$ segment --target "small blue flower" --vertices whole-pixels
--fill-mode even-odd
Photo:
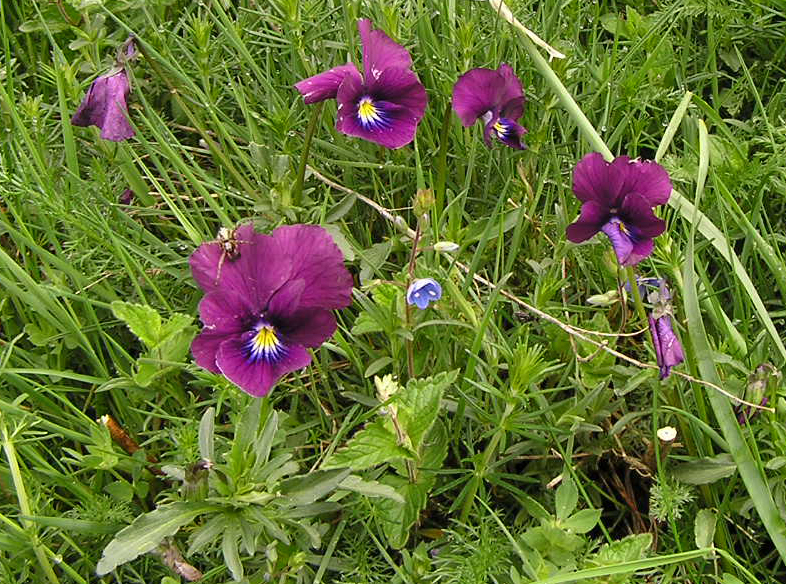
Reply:
[[[430,278],[415,279],[410,285],[407,291],[406,298],[408,304],[417,306],[420,310],[425,310],[430,302],[439,300],[442,295],[442,290],[440,284]]]

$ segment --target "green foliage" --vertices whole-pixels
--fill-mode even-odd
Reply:
[[[561,94],[520,35],[485,2],[425,0],[421,2],[106,0],[2,2],[0,100],[0,425],[3,435],[0,582],[88,582],[111,565],[122,582],[172,582],[195,568],[205,582],[354,583],[523,582],[575,577],[588,582],[637,582],[648,576],[679,581],[784,582],[783,562],[762,542],[778,540],[786,495],[786,397],[778,374],[784,365],[786,128],[783,124],[786,20],[782,3],[688,0],[559,3],[507,0],[518,19],[568,56],[545,63],[565,87]],[[190,275],[188,255],[221,228],[252,220],[261,232],[286,222],[326,225],[357,278],[353,306],[339,312],[334,338],[314,351],[310,368],[284,377],[265,400],[251,400],[224,378],[194,367],[190,353],[200,295]],[[622,275],[603,236],[574,246],[563,235],[581,206],[571,192],[571,168],[582,155],[601,146],[567,104],[570,95],[613,153],[661,159],[677,189],[669,207],[658,210],[668,226],[637,273],[667,279],[674,295],[674,325],[685,345],[686,361],[666,380],[609,350],[650,365],[656,361],[645,326],[624,299]],[[430,99],[414,145],[389,152],[335,130],[336,103],[325,102],[305,161],[303,138],[313,113],[292,87],[298,80],[361,57],[355,20],[366,17],[407,48]],[[509,62],[525,85],[527,151],[485,147],[481,125],[464,129],[451,110],[452,84],[470,67],[495,67]],[[68,122],[93,79],[107,71],[128,34],[136,35],[143,53],[130,67],[129,117],[138,135],[124,144],[101,141],[95,128],[74,128]],[[424,312],[407,306],[403,296],[410,277],[436,277],[445,289],[442,300]],[[413,196],[424,187],[433,190],[426,221],[412,210]],[[705,382],[758,404],[766,397],[773,410],[747,410]],[[654,433],[665,424],[678,428],[678,439],[666,449]],[[655,553],[648,535],[632,534],[640,522],[658,532]],[[416,222],[422,227],[412,275],[409,268]],[[302,196],[294,192],[300,162],[307,163]],[[543,313],[579,330],[583,339],[542,317]],[[458,247],[447,255],[434,244],[448,239]],[[130,205],[117,200],[127,187],[135,194]],[[692,546],[716,548],[721,562]],[[390,209],[392,223],[366,201]],[[557,492],[543,487],[562,476]],[[537,316],[514,299],[536,306]]]
[[[117,301],[111,304],[114,315],[126,324],[133,334],[142,341],[147,351],[137,359],[136,371],[133,376],[134,382],[143,387],[147,387],[159,376],[180,365],[188,354],[191,343],[198,329],[193,325],[193,316],[176,313],[164,322],[159,313],[149,306],[138,305]]]

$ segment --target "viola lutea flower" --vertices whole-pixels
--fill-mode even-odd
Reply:
[[[567,228],[567,238],[574,243],[583,242],[601,231],[608,236],[621,266],[634,265],[650,255],[653,249],[653,238],[664,232],[666,223],[654,214],[653,208],[668,202],[672,188],[672,184],[665,169],[655,162],[632,160],[626,156],[617,157],[612,163],[606,162],[600,153],[590,153],[577,164],[573,177],[573,192],[582,203],[580,218]]]
[[[219,274],[217,269],[224,253],[219,245],[202,244],[190,258],[192,274],[206,294],[199,305],[200,317],[205,326],[192,344],[192,352],[198,365],[215,373],[220,373],[252,396],[265,396],[282,375],[306,367],[312,360],[307,348],[317,348],[334,333],[337,324],[331,310],[348,306],[351,302],[352,277],[343,264],[343,256],[327,231],[318,226],[298,225],[278,227],[269,235],[257,234],[249,223],[237,228],[237,255],[224,263]]]
[[[487,145],[491,146],[492,136],[513,149],[526,149],[522,139],[527,130],[516,122],[523,114],[525,100],[522,85],[510,66],[503,63],[497,70],[482,68],[475,68],[462,75],[454,85],[452,101],[453,108],[465,127],[471,126],[480,118],[485,125],[484,138]]]
[[[412,142],[418,125],[424,114],[427,102],[427,95],[424,87],[411,69],[412,62],[409,52],[380,30],[372,30],[371,20],[363,19],[357,22],[362,44],[364,72],[363,76],[351,62],[295,83],[295,88],[303,95],[305,104],[315,103],[329,99],[336,99],[338,103],[336,127],[341,133],[362,138],[392,149],[399,148]]]
[[[118,142],[131,138],[136,134],[127,117],[128,113],[127,100],[130,93],[130,84],[125,64],[130,59],[135,58],[136,52],[133,40],[129,39],[119,51],[117,63],[110,71],[94,80],[77,110],[71,118],[71,125],[83,127],[96,126],[101,130],[100,137],[103,139]]]
[[[653,305],[653,310],[648,318],[650,330],[653,340],[656,358],[660,371],[660,378],[665,379],[670,375],[672,367],[684,362],[684,353],[680,342],[673,330],[671,317],[672,313],[671,295],[665,281],[661,280],[659,290],[650,293],[649,298]]]
[[[431,278],[421,278],[413,281],[407,289],[406,298],[408,304],[417,306],[421,310],[425,310],[428,306],[430,302],[434,302],[440,299],[442,295],[442,290],[440,284]]]

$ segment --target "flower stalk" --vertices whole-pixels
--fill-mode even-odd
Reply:
[[[291,192],[291,200],[285,202],[285,206],[293,205],[294,206],[299,206],[301,201],[303,187],[306,168],[311,145],[314,133],[320,118],[324,102],[319,102],[313,112],[306,130],[302,152],[297,173],[296,181]]]

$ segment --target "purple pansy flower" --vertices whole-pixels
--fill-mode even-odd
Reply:
[[[409,52],[380,30],[372,30],[371,20],[364,19],[357,21],[363,50],[364,75],[360,74],[356,66],[351,62],[295,83],[295,88],[303,95],[305,104],[336,98],[338,103],[336,127],[341,133],[362,138],[392,149],[399,148],[413,141],[418,124],[424,115],[427,102],[426,91],[415,73],[410,69],[412,62]]]
[[[127,60],[135,57],[136,51],[133,40],[129,38],[118,53],[118,61],[113,69],[94,80],[77,110],[70,120],[73,125],[83,127],[96,126],[101,129],[100,137],[107,140],[118,142],[131,138],[136,135],[127,118],[128,110],[126,101],[130,92],[130,85],[127,72],[124,65]]]
[[[236,228],[237,253],[225,261],[223,248],[215,242],[202,244],[189,259],[194,278],[206,294],[199,304],[200,317],[205,326],[191,347],[197,364],[215,373],[221,373],[252,396],[265,396],[283,374],[306,367],[312,360],[307,348],[319,347],[336,330],[336,321],[331,311],[351,304],[352,277],[343,264],[343,255],[325,228],[309,225],[281,226],[268,235],[256,233],[250,223]]]
[[[522,139],[527,130],[516,122],[523,114],[525,100],[522,85],[510,66],[503,63],[497,70],[482,68],[475,68],[462,75],[454,85],[452,102],[454,110],[465,127],[471,126],[480,118],[485,124],[484,138],[487,145],[491,146],[492,135],[508,146],[517,149],[525,149]]]
[[[653,310],[648,319],[650,331],[652,336],[658,365],[660,369],[660,378],[665,380],[670,374],[671,368],[684,361],[684,353],[680,342],[673,330],[671,316],[672,312],[671,295],[665,281],[661,281],[659,290],[649,293],[649,299],[653,304]]]
[[[573,191],[582,204],[580,218],[567,228],[567,238],[574,243],[583,242],[602,230],[609,238],[621,266],[634,265],[651,254],[653,247],[653,238],[665,231],[665,222],[653,214],[653,208],[668,202],[672,188],[672,184],[665,169],[655,162],[632,160],[626,156],[617,157],[612,163],[606,162],[600,153],[589,153],[578,163],[574,172]]]
[[[430,302],[438,301],[442,295],[442,290],[440,284],[431,278],[421,278],[413,281],[407,289],[406,300],[408,304],[417,306],[420,310],[425,310]]]

